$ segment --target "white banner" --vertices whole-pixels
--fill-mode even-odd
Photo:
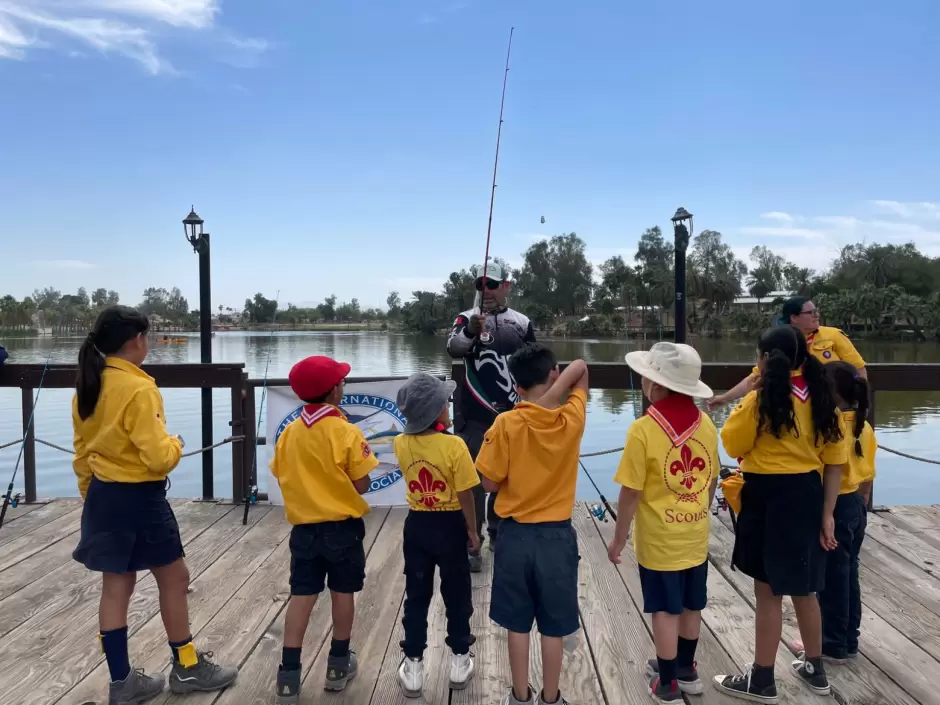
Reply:
[[[349,421],[359,427],[381,464],[371,473],[372,484],[368,492],[364,497],[371,506],[406,506],[405,484],[392,445],[393,438],[403,431],[405,420],[396,403],[397,393],[405,380],[346,383],[340,408],[346,415]],[[299,417],[304,403],[288,387],[268,387],[266,435],[272,458],[276,441],[287,425]],[[283,505],[283,500],[277,480],[270,472],[269,466],[268,496],[270,504]]]

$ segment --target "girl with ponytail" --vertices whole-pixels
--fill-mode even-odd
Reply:
[[[859,631],[861,623],[861,605],[859,579],[859,556],[867,525],[867,506],[875,473],[875,456],[877,445],[873,429],[866,419],[869,412],[870,389],[867,382],[851,364],[841,361],[829,363],[825,366],[837,404],[841,410],[847,428],[846,441],[849,446],[847,467],[842,476],[838,499],[834,511],[835,531],[838,547],[827,555],[825,587],[819,594],[822,617],[823,640],[822,649],[824,659],[843,664],[845,659],[857,656]]]
[[[782,596],[791,596],[805,649],[791,666],[795,674],[816,694],[829,695],[830,687],[822,662],[822,631],[818,593],[824,585],[826,553],[837,547],[833,517],[843,466],[847,461],[847,444],[843,441],[844,425],[822,364],[809,353],[802,331],[786,324],[766,330],[758,341],[757,362],[762,384],[744,397],[722,428],[721,439],[728,455],[738,458],[744,480],[733,555],[733,566],[754,579],[756,601],[756,653],[752,668],[742,675],[715,676],[716,687],[734,697],[771,703],[777,702],[774,665],[782,630]]]
[[[169,688],[176,693],[221,689],[235,680],[237,669],[216,665],[193,646],[188,615],[188,576],[178,524],[166,497],[166,476],[178,465],[182,454],[183,440],[166,432],[162,398],[154,380],[140,368],[148,353],[149,320],[139,312],[119,305],[103,309],[80,349],[72,417],[75,452],[73,465],[84,502],[79,543],[72,558],[102,575],[102,592],[99,609],[99,639],[110,671],[109,705],[131,705],[156,697],[164,688],[164,675],[150,676],[131,668],[128,655],[127,611],[136,583],[137,571],[150,570],[158,583],[161,611],[173,657]]]

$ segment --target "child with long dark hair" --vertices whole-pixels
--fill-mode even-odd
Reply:
[[[869,409],[870,393],[868,383],[850,363],[841,361],[829,363],[825,366],[834,394],[848,430],[847,439],[850,445],[846,470],[843,475],[834,513],[837,547],[827,555],[825,586],[818,594],[822,616],[822,654],[826,660],[835,663],[844,663],[845,659],[857,656],[859,632],[861,623],[861,602],[859,580],[859,556],[867,525],[867,505],[875,472],[875,456],[877,445],[873,429],[866,419]]]
[[[754,579],[756,599],[756,657],[749,671],[741,675],[715,675],[716,686],[731,696],[764,703],[778,702],[773,668],[782,631],[782,596],[791,596],[806,652],[791,665],[795,673],[816,694],[829,695],[830,687],[822,661],[822,632],[819,602],[815,594],[823,588],[825,575],[825,552],[836,548],[833,516],[848,448],[843,441],[844,425],[821,363],[808,353],[804,335],[793,326],[778,326],[765,331],[758,342],[758,365],[762,380],[762,387],[749,393],[732,413],[720,433],[727,454],[739,458],[744,480],[733,555],[733,566]]]
[[[131,668],[128,653],[127,613],[139,570],[151,570],[158,585],[161,611],[173,660],[169,688],[175,693],[217,690],[230,685],[237,677],[237,668],[215,665],[206,653],[196,651],[190,631],[187,591],[190,581],[177,521],[166,498],[166,478],[181,460],[183,442],[180,436],[172,436],[166,431],[162,398],[153,379],[140,368],[148,352],[149,319],[135,310],[119,305],[103,309],[79,351],[79,368],[72,410],[75,454],[73,464],[84,503],[79,544],[72,557],[103,577],[99,611],[99,639],[110,671],[109,705],[137,705],[159,695],[165,685],[163,674],[149,675]]]

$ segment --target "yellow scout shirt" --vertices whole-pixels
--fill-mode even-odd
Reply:
[[[842,414],[837,411],[843,438],[833,443],[817,443],[813,426],[811,401],[808,388],[800,372],[796,371],[791,376],[793,406],[796,426],[793,432],[784,432],[778,440],[769,429],[762,429],[759,434],[758,391],[753,391],[746,395],[728,417],[721,431],[721,439],[727,453],[733,458],[738,458],[741,470],[746,473],[779,474],[799,474],[816,470],[821,472],[824,465],[841,465],[847,462],[848,455],[844,437],[847,432]]]
[[[529,402],[520,402],[512,410],[499,415],[484,437],[484,441],[476,460],[476,466],[480,473],[492,481],[501,484],[495,505],[496,515],[525,523],[564,521],[571,518],[575,497],[580,447],[586,420],[586,391],[575,388],[564,404],[555,409],[548,409]]]
[[[855,409],[841,412],[845,422],[845,438],[848,456],[848,461],[842,475],[842,482],[839,494],[849,494],[857,491],[862,482],[874,481],[875,473],[875,457],[877,449],[877,444],[873,430],[870,424],[866,421],[859,437],[862,451],[862,457],[855,452],[854,426],[856,417]]]
[[[650,407],[648,414],[631,424],[622,456],[614,479],[618,484],[643,493],[636,511],[633,538],[637,562],[649,570],[676,571],[699,566],[707,560],[710,527],[709,494],[713,482],[719,475],[718,432],[710,418],[700,412],[690,397],[674,394]]]
[[[433,433],[418,435],[399,435],[393,441],[394,450],[404,477],[408,504],[412,511],[461,511],[457,494],[481,484],[466,444],[461,438],[447,433]]]
[[[183,448],[179,440],[167,432],[162,397],[153,379],[136,365],[117,357],[107,357],[102,375],[101,392],[94,413],[83,421],[78,414],[77,396],[73,397],[72,414],[75,453],[73,464],[81,497],[85,497],[92,475],[106,482],[136,483],[163,480],[179,464]]]
[[[844,332],[837,328],[825,326],[820,326],[815,332],[806,337],[808,352],[823,364],[836,361],[846,361],[858,369],[864,367],[866,363]],[[752,370],[752,374],[756,375],[760,372],[756,366]]]
[[[327,404],[311,404],[305,406],[300,416],[288,425],[277,440],[271,466],[272,474],[277,478],[284,501],[286,517],[292,525],[318,523],[362,517],[370,511],[369,505],[351,483],[366,476],[379,464],[359,428],[348,422],[345,415],[337,408]]]

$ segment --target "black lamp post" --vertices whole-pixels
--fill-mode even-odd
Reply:
[[[200,331],[201,363],[212,363],[211,346],[211,290],[210,267],[210,239],[208,233],[203,232],[204,221],[192,210],[183,220],[185,237],[199,256],[200,310]],[[212,388],[203,388],[201,392],[202,410],[202,447],[208,447],[213,444],[212,401]],[[203,489],[203,499],[212,500],[214,495],[213,454],[212,449],[202,453]]]
[[[675,333],[674,338],[676,343],[686,343],[686,254],[693,228],[692,215],[684,207],[679,207],[672,219],[674,226],[674,244],[675,262],[674,266],[675,280]],[[688,220],[688,227],[684,224]]]

